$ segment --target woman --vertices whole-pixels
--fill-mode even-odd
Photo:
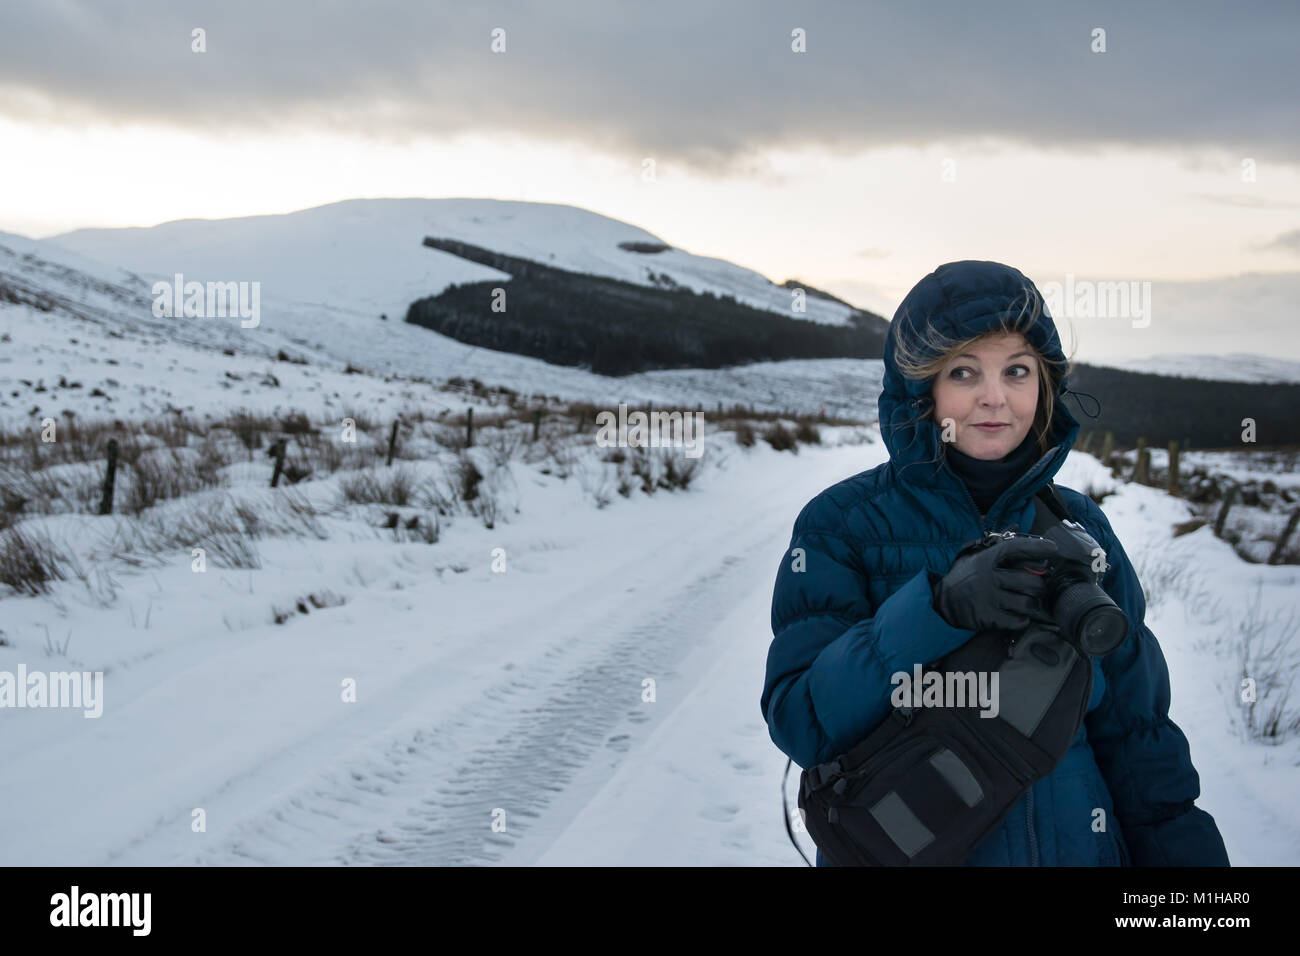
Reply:
[[[762,709],[774,743],[803,769],[846,752],[889,716],[892,675],[935,660],[987,627],[1016,628],[1047,616],[1040,577],[984,563],[977,573],[952,573],[956,553],[986,531],[1032,528],[1036,494],[1061,468],[1080,428],[1063,403],[1069,366],[1039,291],[1016,269],[994,262],[964,261],[945,264],[917,284],[899,307],[887,336],[878,418],[891,461],[828,487],[802,509],[777,576]],[[1093,661],[1094,685],[1083,726],[1055,771],[1034,784],[964,862],[968,865],[1230,865],[1213,817],[1194,805],[1200,785],[1183,732],[1169,719],[1170,687],[1162,650],[1144,622],[1145,598],[1131,564],[1100,508],[1087,495],[1056,486],[1070,513],[1104,549],[1108,566],[1101,585],[1126,615],[1130,630],[1115,652]]]

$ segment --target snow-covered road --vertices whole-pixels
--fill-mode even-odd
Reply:
[[[697,744],[716,738],[727,775],[751,771],[762,753],[773,755],[758,708],[772,579],[798,508],[822,487],[878,461],[880,443],[833,449],[804,448],[797,457],[761,446],[705,477],[689,494],[638,496],[600,511],[581,501],[556,509],[555,492],[521,481],[521,518],[494,531],[468,529],[463,574],[405,574],[360,559],[348,574],[318,563],[329,581],[349,580],[348,603],[279,625],[262,625],[229,632],[216,620],[185,621],[191,638],[107,671],[103,717],[84,721],[79,712],[9,711],[13,731],[1,740],[0,820],[7,835],[0,853],[4,863],[510,863],[535,861],[619,767],[635,760],[645,742],[693,694],[714,692],[718,663],[747,699],[722,727],[697,727]],[[160,590],[193,590],[197,577],[179,569]],[[357,702],[341,702],[341,681],[356,680]],[[506,573],[491,571],[493,547],[505,548]],[[726,736],[748,745],[748,759],[727,752]],[[329,543],[284,545],[286,549],[353,550]],[[268,551],[268,566],[289,565],[292,557]],[[204,813],[206,832],[191,828],[196,807]],[[240,581],[238,572],[211,572],[204,577]],[[459,547],[450,535],[427,553]],[[644,822],[629,817],[621,827],[640,832]],[[710,812],[724,819],[728,804],[723,800]]]

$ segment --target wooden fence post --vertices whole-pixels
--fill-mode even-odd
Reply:
[[[107,447],[107,467],[102,490],[102,495],[99,510],[100,515],[112,514],[114,493],[115,475],[118,453],[118,442],[110,437]]]
[[[1131,480],[1135,483],[1147,485],[1149,476],[1149,460],[1145,437],[1140,436],[1137,441],[1136,458]]]
[[[466,439],[466,447],[473,447],[473,409],[472,407],[467,410]]]
[[[1300,522],[1300,507],[1293,511],[1268,560],[1268,565],[1277,565],[1282,563],[1282,558],[1287,545],[1297,526]]]
[[[1238,493],[1238,487],[1235,483],[1231,485],[1226,493],[1213,527],[1213,532],[1215,536],[1221,538],[1228,513]]]
[[[1101,463],[1106,466],[1109,466],[1114,446],[1114,438],[1112,430],[1107,430],[1104,434],[1101,451]]]
[[[1167,488],[1168,493],[1176,496],[1180,494],[1180,470],[1179,441],[1171,440],[1168,446],[1168,454],[1169,460],[1168,465]]]
[[[398,433],[399,423],[396,419],[392,424],[388,446],[386,461],[386,466],[391,466],[395,451],[396,441]]]
[[[532,441],[535,442],[539,439],[540,424],[542,416],[542,410],[540,407],[534,410]]]
[[[283,471],[284,461],[286,450],[286,438],[281,438],[274,443],[268,450],[268,454],[276,460],[270,487],[276,488]]]

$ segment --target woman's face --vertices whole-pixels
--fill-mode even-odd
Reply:
[[[1033,424],[1039,392],[1038,358],[1024,337],[1016,332],[981,340],[950,359],[934,380],[931,393],[935,403],[934,418],[946,440],[952,440],[958,450],[976,459],[993,460],[1001,458],[1019,446]]]

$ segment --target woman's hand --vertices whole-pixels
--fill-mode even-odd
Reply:
[[[1054,623],[1043,606],[1045,583],[1043,574],[1015,566],[1050,558],[1058,551],[1056,544],[1038,536],[1017,536],[983,541],[960,552],[948,573],[937,580],[931,576],[935,611],[952,626],[975,631],[990,629],[1017,631],[1024,629],[1035,621],[1050,625]]]

